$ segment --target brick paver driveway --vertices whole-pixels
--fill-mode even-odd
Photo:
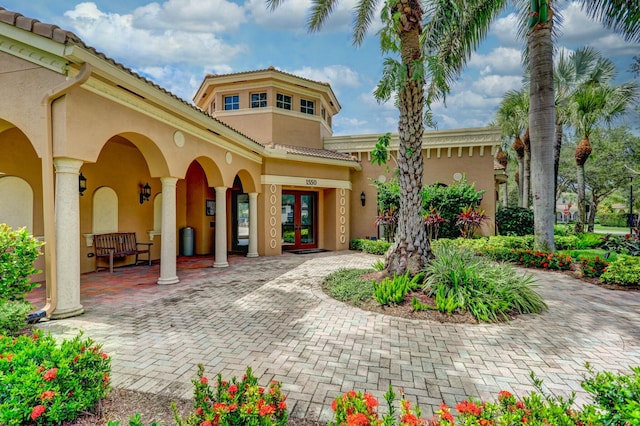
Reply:
[[[571,391],[578,391],[578,403],[587,401],[579,385],[586,361],[596,368],[623,372],[631,365],[640,365],[640,293],[609,291],[557,273],[534,271],[550,311],[539,316],[529,316],[504,324],[444,324],[395,318],[359,310],[329,298],[319,288],[323,276],[341,267],[369,267],[377,257],[352,252],[250,259],[243,259],[227,269],[202,268],[195,274],[181,276],[181,283],[174,286],[141,285],[125,297],[93,295],[82,300],[88,313],[79,317],[40,324],[58,336],[74,336],[79,330],[99,341],[113,357],[113,386],[190,399],[198,362],[204,364],[209,377],[221,371],[225,377],[241,376],[248,365],[264,384],[273,379],[282,380],[292,416],[329,420],[331,399],[350,389],[370,391],[380,399],[390,383],[403,390],[409,399],[418,402],[427,416],[443,401],[451,405],[467,397],[494,398],[502,388],[520,394],[532,389],[529,375],[531,371],[544,380],[547,390],[568,396]]]

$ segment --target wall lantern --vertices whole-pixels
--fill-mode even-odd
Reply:
[[[151,194],[151,188],[147,182],[144,186],[140,185],[140,204],[142,204],[146,201],[149,201]]]
[[[360,198],[362,206],[364,207],[366,202],[366,195],[364,191],[362,191],[360,195]]]
[[[86,177],[83,176],[82,172],[80,172],[78,180],[79,186],[79,192],[80,196],[83,196],[84,191],[86,191],[87,187],[87,181]]]

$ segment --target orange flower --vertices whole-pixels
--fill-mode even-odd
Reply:
[[[275,412],[275,407],[272,405],[270,404],[266,405],[266,404],[259,408],[259,415],[263,417],[269,415],[274,414]]]
[[[369,426],[369,420],[365,414],[363,413],[358,413],[347,416],[347,425],[350,426]]]
[[[282,401],[278,403],[278,409],[282,411],[286,410],[287,407],[286,402]]]
[[[229,386],[228,391],[231,395],[235,394],[238,390],[238,388],[235,384],[231,384],[233,385]]]
[[[52,368],[45,373],[43,379],[46,381],[50,381],[56,378],[57,376],[58,369],[56,368]]]
[[[203,376],[200,380],[201,385],[202,384],[206,384],[204,385],[208,384],[208,380],[207,378]]]
[[[33,408],[31,413],[30,418],[34,421],[38,418],[45,412],[46,409],[47,408],[42,405],[38,405]]]
[[[40,397],[43,400],[47,400],[51,399],[55,396],[55,392],[49,390],[42,393]]]
[[[363,399],[365,402],[369,411],[371,411],[376,407],[379,405],[377,400],[376,399],[371,393],[365,392],[363,396]]]

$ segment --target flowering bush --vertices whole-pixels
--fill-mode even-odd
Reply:
[[[580,257],[579,260],[582,270],[582,276],[594,278],[595,277],[600,277],[607,269],[609,262],[603,259],[598,256],[594,258],[590,258]]]
[[[527,267],[534,267],[553,270],[570,270],[573,262],[571,256],[567,254],[548,252],[543,252],[532,250],[508,249],[484,249],[481,253],[495,260],[500,260],[520,264]]]
[[[194,404],[195,412],[190,414],[185,420],[181,419],[174,408],[175,421],[179,425],[220,426],[227,425],[254,425],[258,426],[275,425],[286,425],[288,417],[287,412],[286,397],[282,394],[280,381],[272,381],[267,388],[259,386],[257,380],[252,374],[252,369],[248,368],[244,377],[239,382],[234,376],[230,382],[222,380],[222,376],[218,373],[215,392],[211,387],[208,379],[204,374],[204,365],[198,364],[198,378],[192,381],[195,387],[194,392]]]
[[[0,425],[20,425],[32,422],[39,425],[53,425],[76,419],[80,413],[93,409],[99,400],[105,397],[109,390],[110,358],[90,339],[82,340],[80,335],[73,339],[63,341],[59,346],[52,337],[37,332],[32,335],[16,337],[0,336]]]

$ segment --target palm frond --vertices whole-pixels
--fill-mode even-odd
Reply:
[[[312,3],[309,17],[307,23],[310,32],[319,31],[326,21],[329,16],[333,11],[339,0],[312,0]],[[283,0],[266,0],[269,1],[285,1]]]
[[[375,12],[378,4],[378,0],[359,0],[354,10],[355,15],[354,22],[353,41],[355,45],[361,45],[371,24]]]
[[[581,0],[582,9],[591,17],[617,32],[621,34],[625,40],[637,42],[640,41],[640,2],[629,0]]]

